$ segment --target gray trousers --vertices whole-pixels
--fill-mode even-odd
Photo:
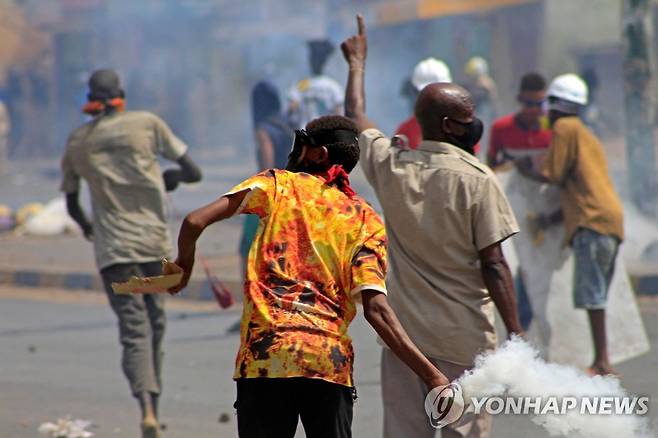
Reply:
[[[423,438],[435,438],[437,431],[430,424],[424,408],[424,400],[429,391],[422,380],[387,348],[383,348],[381,367],[381,380],[384,411],[384,438],[400,438],[404,437]],[[490,436],[492,419],[490,415],[480,414],[467,418],[463,418],[455,425],[450,425],[441,429],[441,437],[446,438],[485,438]],[[463,366],[432,358],[428,358],[451,381],[460,376],[468,367]]]
[[[157,395],[161,390],[161,377],[162,353],[161,346],[164,334],[166,321],[164,307],[164,294],[139,294],[115,295],[110,285],[114,282],[125,282],[132,276],[156,276],[162,273],[162,262],[158,262],[118,264],[112,265],[101,270],[101,275],[110,304],[118,319],[119,339],[123,348],[122,355],[122,369],[129,382],[132,393],[136,398],[146,392]]]

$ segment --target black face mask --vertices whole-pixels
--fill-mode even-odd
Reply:
[[[460,135],[448,134],[450,142],[472,154],[474,154],[474,147],[480,140],[482,136],[484,128],[483,122],[478,118],[474,118],[471,122],[465,123],[452,119],[449,120],[460,125],[464,128],[464,133]]]

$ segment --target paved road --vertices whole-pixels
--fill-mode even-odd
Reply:
[[[68,415],[93,420],[96,437],[138,437],[137,411],[119,368],[119,349],[114,318],[100,293],[76,293],[47,289],[20,289],[0,287],[0,438],[36,437],[39,423]],[[163,420],[168,426],[164,438],[236,437],[232,407],[234,391],[231,375],[238,338],[225,332],[238,318],[237,311],[220,313],[210,303],[186,303],[171,299],[169,309],[169,325],[166,339],[165,386],[162,410]],[[355,413],[354,436],[361,438],[381,437],[381,414],[379,380],[379,350],[372,331],[359,315],[352,329],[356,352],[356,376],[359,392]],[[657,349],[658,329],[658,300],[643,299],[641,307],[654,347],[651,353],[618,367],[624,376],[624,385],[632,392],[652,396],[651,413],[654,417],[658,411]],[[526,418],[500,416],[494,421],[494,437],[525,438],[547,436]],[[217,422],[221,413],[228,413],[230,421],[226,423]]]

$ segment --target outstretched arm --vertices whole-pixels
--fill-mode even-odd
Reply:
[[[367,117],[365,111],[365,90],[364,85],[365,67],[365,63],[367,55],[367,38],[365,32],[365,25],[363,17],[357,14],[358,34],[349,38],[342,43],[341,47],[344,57],[348,64],[349,68],[348,80],[346,89],[345,104],[345,116],[353,120],[360,132],[366,129],[377,127]]]
[[[175,263],[182,268],[184,272],[183,278],[180,284],[168,291],[171,293],[176,293],[183,289],[187,284],[191,275],[194,263],[196,243],[203,231],[210,225],[214,223],[230,217],[234,215],[243,201],[249,190],[245,190],[240,192],[219,198],[219,199],[187,215],[182,223],[178,238],[178,256]]]
[[[77,192],[66,194],[66,204],[68,213],[79,226],[83,232],[85,238],[90,241],[93,239],[93,228],[91,222],[87,218],[79,202],[79,193]]]
[[[429,389],[449,384],[449,379],[428,360],[411,340],[388,303],[386,295],[378,291],[372,290],[363,290],[362,297],[365,317],[370,324],[390,349],[425,382]]]
[[[523,331],[518,316],[516,298],[510,270],[503,253],[500,241],[479,251],[479,257],[481,265],[481,271],[484,282],[501,316],[509,334],[513,333],[522,335]]]
[[[166,191],[172,191],[176,189],[181,182],[186,183],[193,183],[201,181],[202,177],[202,174],[200,169],[194,161],[190,158],[188,154],[185,154],[176,161],[180,168],[176,169],[168,169],[163,173],[163,177],[165,184]]]

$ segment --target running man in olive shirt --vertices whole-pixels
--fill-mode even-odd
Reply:
[[[175,136],[162,120],[148,112],[126,112],[124,97],[117,74],[109,69],[94,72],[89,81],[90,90],[84,112],[93,116],[92,120],[73,131],[68,140],[62,163],[63,176],[61,190],[65,193],[69,213],[82,229],[86,238],[94,242],[95,256],[111,306],[118,318],[120,341],[123,347],[122,368],[141,407],[143,437],[159,437],[158,410],[158,398],[161,391],[161,346],[165,327],[164,294],[126,295],[115,295],[110,287],[113,282],[125,282],[132,276],[153,276],[161,274],[161,259],[172,256],[173,251],[167,219],[166,198],[165,192],[175,189],[180,182],[195,182],[201,179],[200,171],[187,154],[187,146]],[[93,207],[93,220],[88,220],[78,201],[81,177],[88,183]],[[158,156],[178,163],[179,167],[162,172],[157,160]]]

